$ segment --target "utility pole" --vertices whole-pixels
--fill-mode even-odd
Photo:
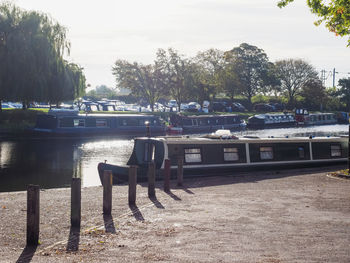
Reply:
[[[321,77],[322,85],[325,86],[326,76],[326,70],[322,69],[324,70],[321,70]]]
[[[333,70],[333,87],[335,87],[335,74],[339,73],[335,71],[335,67]]]

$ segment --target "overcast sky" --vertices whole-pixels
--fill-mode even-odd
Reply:
[[[117,59],[125,59],[131,62],[153,63],[158,48],[166,49],[172,47],[187,57],[195,56],[197,52],[213,48],[225,51],[238,46],[244,42],[258,47],[264,50],[272,62],[282,59],[293,58],[301,58],[313,65],[319,71],[326,70],[328,78],[326,85],[332,85],[332,77],[329,73],[335,68],[338,73],[336,79],[350,76],[350,48],[346,48],[347,38],[337,37],[325,29],[324,25],[317,27],[312,23],[318,18],[311,14],[304,0],[297,0],[284,9],[280,9],[276,6],[277,0],[101,0],[97,1],[67,0],[15,0],[15,4],[27,10],[37,10],[48,14],[68,29],[68,38],[72,45],[69,60],[82,66],[88,82],[92,87],[104,84],[110,87],[116,86],[111,70],[114,63]]]

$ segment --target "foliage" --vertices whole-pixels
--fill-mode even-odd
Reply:
[[[53,20],[47,15],[33,11],[26,11],[21,9],[10,3],[0,4],[0,62],[0,100],[4,100],[23,101],[24,108],[31,101],[47,101],[53,103],[57,103],[61,101],[71,99],[84,93],[85,85],[85,78],[82,72],[82,68],[75,64],[69,63],[63,59],[64,52],[69,54],[70,48],[70,43],[66,39],[66,29]]]
[[[309,110],[323,110],[324,105],[326,104],[327,97],[326,90],[322,83],[319,79],[308,79],[310,80],[306,81],[302,88],[301,93],[301,94],[304,98],[304,103],[309,106],[308,107]]]
[[[151,107],[152,111],[154,110],[154,105],[160,97],[164,92],[164,85],[162,77],[161,78],[162,73],[159,68],[157,64],[153,65],[143,65],[136,62],[130,63],[124,60],[117,60],[112,70],[112,72],[116,79],[118,86],[129,89],[137,96],[139,96],[147,100]]]
[[[340,98],[340,100],[346,104],[346,110],[347,108],[349,112],[350,106],[350,78],[344,78],[339,80],[339,84],[340,88],[337,94]]]
[[[182,102],[189,98],[189,92],[194,82],[193,75],[194,70],[191,66],[191,63],[176,51],[174,49],[168,48],[168,54],[165,50],[161,49],[158,50],[157,55],[156,63],[159,67],[162,73],[163,81],[165,89],[164,90],[164,94],[168,95],[176,100],[179,108]]]
[[[95,101],[101,100],[102,98],[113,99],[117,99],[117,94],[115,90],[111,88],[109,88],[105,85],[101,85],[99,86],[98,86],[94,89],[87,92],[85,97]]]
[[[310,8],[310,11],[320,17],[320,20],[316,21],[315,24],[317,26],[324,22],[329,31],[333,32],[337,35],[342,36],[346,36],[350,34],[350,4],[348,0],[334,0],[330,1],[316,0],[307,0],[307,4]],[[290,3],[295,1],[293,0],[281,0],[277,3],[280,8],[284,7]],[[348,41],[348,46],[350,46],[350,37]]]
[[[288,108],[292,110],[295,106],[295,99],[297,95],[300,95],[302,88],[308,81],[314,79],[318,79],[318,74],[314,67],[306,62],[300,59],[287,59],[281,60],[275,63],[276,67],[276,71],[279,78],[281,82],[281,91],[288,99]]]
[[[225,60],[236,64],[237,72],[239,79],[240,90],[241,94],[247,98],[250,106],[252,97],[258,93],[261,89],[263,85],[263,80],[268,69],[269,62],[267,56],[262,49],[258,49],[260,48],[244,43],[237,47],[232,49],[232,50],[225,52]]]

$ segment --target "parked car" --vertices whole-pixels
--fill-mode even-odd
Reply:
[[[226,102],[213,102],[212,105],[211,109],[216,112],[227,112],[229,111],[229,107]]]
[[[256,104],[254,107],[254,110],[258,112],[270,112],[275,110],[276,109],[272,106],[268,104],[262,103],[258,103],[260,104]]]
[[[178,105],[176,101],[177,100],[170,100],[168,103],[168,107],[178,107]]]
[[[242,112],[246,111],[246,109],[242,104],[237,102],[233,102],[231,108],[232,106],[232,111],[235,111]]]
[[[196,102],[192,102],[188,103],[188,108],[185,110],[191,112],[196,112],[200,111],[201,107],[200,104],[199,104]]]

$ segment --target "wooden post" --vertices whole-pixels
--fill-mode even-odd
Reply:
[[[178,161],[177,176],[177,184],[178,186],[182,186],[183,184],[183,157],[181,156],[179,156],[177,160]]]
[[[155,164],[154,162],[150,162],[148,166],[148,195],[150,198],[155,197]]]
[[[112,171],[110,170],[105,170],[103,176],[103,214],[106,215],[111,215],[112,205],[112,179],[113,181],[112,175]]]
[[[136,193],[137,175],[137,166],[135,165],[131,165],[129,168],[129,174],[128,172],[129,178],[129,184],[128,199],[129,205],[136,205]]]
[[[40,200],[39,196],[40,190],[38,185],[29,185],[27,191],[27,234],[26,245],[29,246],[37,246],[39,241],[39,232],[40,210]]]
[[[166,159],[164,162],[164,190],[165,192],[169,192],[170,190],[170,180],[171,168],[171,164],[169,159]]]
[[[71,226],[74,227],[80,227],[81,217],[81,179],[79,178],[72,178],[71,189]]]

